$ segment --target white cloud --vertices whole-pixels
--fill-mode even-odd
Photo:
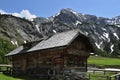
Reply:
[[[3,14],[8,14],[6,12],[0,9],[0,13]]]
[[[14,16],[18,17],[25,18],[29,20],[34,20],[32,19],[37,17],[37,16],[30,13],[29,10],[23,10],[19,13],[13,12],[15,13],[8,13],[3,10],[0,10],[0,13],[3,14],[12,14]]]

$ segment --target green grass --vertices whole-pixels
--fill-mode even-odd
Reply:
[[[90,56],[88,59],[88,65],[90,66],[102,68],[112,67],[115,68],[120,68],[120,59],[116,58],[103,57],[97,56]],[[88,77],[89,75],[90,74],[91,78],[90,76],[90,80],[107,80],[107,76],[109,76],[109,77],[115,73],[106,72],[105,76],[102,72],[98,72],[94,74],[93,73],[88,73]]]
[[[49,80],[46,78],[38,78],[34,77],[22,76],[17,76],[15,77],[7,75],[0,73],[0,80]]]
[[[0,80],[21,80],[23,79],[16,78],[9,76],[5,75],[1,73],[0,74]]]
[[[89,77],[90,75],[90,80],[107,80],[111,77],[110,76],[114,74],[115,73],[106,72],[105,76],[104,73],[100,72],[95,72],[97,73],[92,74],[94,73],[88,73],[87,76]]]
[[[88,59],[88,64],[91,65],[105,67],[120,67],[120,59],[116,58],[110,58],[106,57],[94,56],[90,56]]]

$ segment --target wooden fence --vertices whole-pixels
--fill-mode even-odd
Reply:
[[[11,65],[1,64],[0,65],[0,72],[7,74],[11,74],[12,70],[12,66]]]
[[[109,80],[120,80],[120,73],[110,76]]]

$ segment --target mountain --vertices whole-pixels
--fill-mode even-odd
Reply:
[[[86,35],[90,37],[95,48],[96,48],[102,52],[103,52],[104,57],[105,56],[111,54],[116,55],[116,54],[120,55],[119,51],[120,47],[118,43],[119,43],[120,33],[120,16],[118,16],[114,18],[111,19],[102,17],[98,17],[94,15],[84,14],[76,12],[71,9],[62,9],[59,13],[54,16],[52,16],[46,19],[47,18],[42,18],[40,17],[33,20],[36,22],[35,25],[38,29],[39,33],[43,35],[44,36],[48,36],[56,33],[65,31],[78,28]],[[117,52],[116,50],[117,48]]]
[[[21,18],[10,15],[4,14],[0,14],[0,39],[3,39],[11,43],[11,45],[15,45],[16,47],[24,43],[34,41],[40,40],[41,38],[45,38],[48,36],[50,36],[57,33],[62,32],[69,30],[76,29],[80,29],[85,35],[90,37],[91,41],[92,44],[95,49],[96,53],[105,56],[120,56],[120,20],[120,16],[115,17],[110,19],[109,18],[99,17],[98,17],[94,15],[85,14],[79,13],[68,8],[69,9],[62,9],[60,12],[53,16],[47,17],[49,18],[40,17],[34,18],[33,21],[26,20],[25,18]]]
[[[15,45],[16,44],[17,45],[21,43],[32,41],[34,41],[40,38],[40,36],[35,27],[34,28],[34,24],[32,22],[25,19],[19,18],[11,15],[1,14],[0,17],[0,38],[3,38],[9,41],[11,41],[11,43]]]

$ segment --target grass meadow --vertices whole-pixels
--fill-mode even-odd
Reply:
[[[92,66],[104,68],[108,67],[111,68],[109,67],[116,68],[120,68],[120,59],[116,58],[110,58],[106,57],[94,56],[90,56],[88,59],[88,65],[92,65]]]
[[[21,79],[12,77],[12,76],[5,75],[1,73],[0,74],[0,80],[23,80]]]

